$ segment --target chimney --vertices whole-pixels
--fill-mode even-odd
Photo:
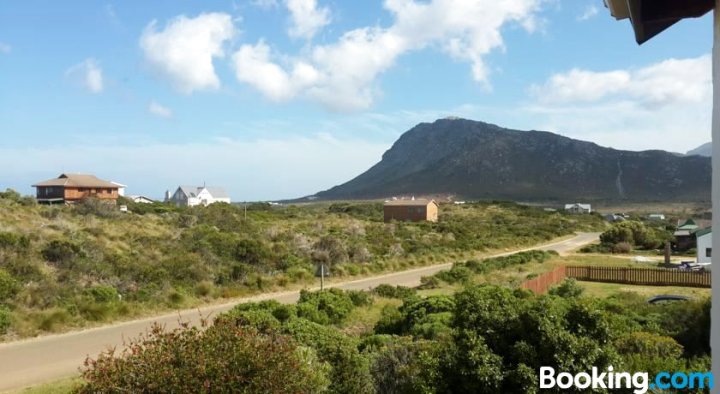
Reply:
[[[169,202],[171,198],[171,195],[169,190],[166,190],[165,195],[165,200],[163,201],[168,202]]]

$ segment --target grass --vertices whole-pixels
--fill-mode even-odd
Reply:
[[[13,394],[65,394],[72,393],[74,388],[76,388],[82,381],[81,377],[74,376],[51,382],[29,387],[15,391]]]
[[[578,281],[577,283],[584,289],[584,296],[603,298],[615,295],[620,295],[628,293],[634,293],[648,298],[658,295],[677,295],[686,296],[695,299],[703,299],[711,296],[711,289],[686,287],[664,286],[647,286],[607,283]]]
[[[393,306],[397,307],[402,305],[402,300],[385,298],[383,297],[375,297],[375,300],[372,305],[360,307],[354,309],[349,319],[341,324],[338,328],[344,333],[355,336],[360,336],[364,334],[371,334],[375,325],[380,318],[382,310],[387,306]]]

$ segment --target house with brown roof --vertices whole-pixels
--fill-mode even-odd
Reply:
[[[119,186],[108,181],[102,180],[93,175],[85,174],[62,174],[57,178],[50,179],[37,183],[31,186],[36,188],[36,198],[39,203],[71,203],[78,202],[87,198],[95,198],[115,202],[118,197]]]
[[[409,221],[413,222],[428,221],[437,222],[438,218],[438,205],[434,200],[420,199],[414,199],[410,200],[396,200],[386,201],[384,205],[384,221],[389,222],[393,220],[400,221]]]

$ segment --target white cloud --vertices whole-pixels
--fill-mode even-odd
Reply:
[[[591,4],[586,7],[586,8],[582,14],[577,17],[578,22],[579,21],[585,21],[590,19],[596,16],[599,12],[598,8],[595,4]]]
[[[254,6],[264,9],[268,9],[275,8],[279,6],[278,0],[254,0],[250,3]]]
[[[111,179],[128,185],[128,192],[160,198],[166,189],[172,189],[181,184],[207,184],[225,187],[235,201],[290,198],[312,194],[346,181],[364,171],[379,160],[387,145],[354,139],[340,139],[327,134],[319,134],[307,137],[291,136],[283,138],[247,140],[225,139],[202,143],[177,144],[169,143],[148,143],[140,145],[71,145],[37,148],[0,147],[0,166],[9,169],[4,178],[17,180],[18,185],[7,184],[25,191],[32,181],[57,175],[47,173],[48,169],[59,168],[80,172],[92,172],[106,179]]]
[[[679,103],[700,103],[711,97],[711,59],[708,54],[697,58],[683,59],[669,59],[637,70],[618,70],[603,72],[598,72],[576,69],[553,75],[542,85],[534,85],[529,89],[535,97],[545,103],[562,103],[593,102],[603,99],[618,99],[629,98],[643,105],[652,107],[663,106]]]
[[[291,37],[296,38],[312,39],[315,34],[326,25],[330,23],[330,12],[328,8],[324,7],[318,7],[317,0],[285,0],[286,5],[290,13],[291,23],[288,33]]]
[[[172,110],[160,104],[155,101],[151,101],[148,107],[148,111],[152,114],[159,117],[164,118],[172,118],[173,114]]]
[[[551,76],[544,84],[531,86],[530,91],[535,102],[522,109],[534,123],[532,127],[555,131],[576,138],[584,139],[608,146],[626,149],[661,149],[684,152],[709,140],[712,102],[712,84],[711,59],[709,54],[695,58],[665,60],[642,68],[599,72],[575,69]]]
[[[0,53],[8,54],[9,53],[13,50],[12,49],[11,45],[8,44],[3,42],[0,42]]]
[[[103,73],[101,68],[97,61],[91,57],[82,62],[71,67],[66,72],[66,76],[77,81],[90,92],[96,94],[102,92],[104,88],[103,79]]]
[[[378,76],[392,67],[401,55],[430,47],[440,49],[456,59],[470,63],[472,79],[484,86],[489,86],[489,73],[484,57],[492,51],[505,48],[500,29],[509,24],[517,24],[530,31],[536,27],[535,14],[542,0],[520,0],[506,1],[484,0],[436,0],[421,2],[414,0],[386,0],[384,6],[393,16],[394,21],[390,27],[363,27],[346,32],[334,43],[312,46],[296,57],[272,53],[263,41],[255,45],[243,45],[232,59],[238,80],[250,85],[272,100],[287,100],[300,97],[317,101],[329,108],[342,111],[364,109],[371,106],[379,91],[376,82]],[[257,72],[261,73],[254,79],[249,77]],[[299,71],[302,76],[294,77]]]
[[[149,64],[161,74],[170,80],[174,87],[180,92],[189,94],[196,90],[204,90],[219,89],[220,81],[214,70],[213,59],[224,57],[223,44],[234,36],[236,32],[230,15],[222,13],[203,13],[192,19],[182,15],[168,22],[163,30],[158,31],[156,21],[151,22],[145,29],[140,39],[140,45]]]

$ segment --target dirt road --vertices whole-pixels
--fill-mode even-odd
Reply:
[[[295,290],[285,292],[265,294],[242,299],[237,299],[227,303],[182,311],[80,331],[0,344],[0,391],[12,390],[65,377],[76,373],[87,355],[95,356],[103,350],[113,346],[122,347],[123,339],[134,337],[144,332],[155,322],[162,324],[169,328],[177,327],[179,319],[197,324],[201,317],[211,317],[228,310],[238,303],[274,299],[284,303],[294,303],[299,298],[299,292]],[[351,281],[331,284],[327,286],[356,290],[373,288],[381,284],[412,286],[419,285],[421,277],[431,275],[441,270],[449,268],[452,264],[441,264]],[[562,254],[573,250],[598,239],[599,233],[581,233],[569,239],[526,249],[554,250]],[[521,250],[515,250],[495,256],[515,253]]]

